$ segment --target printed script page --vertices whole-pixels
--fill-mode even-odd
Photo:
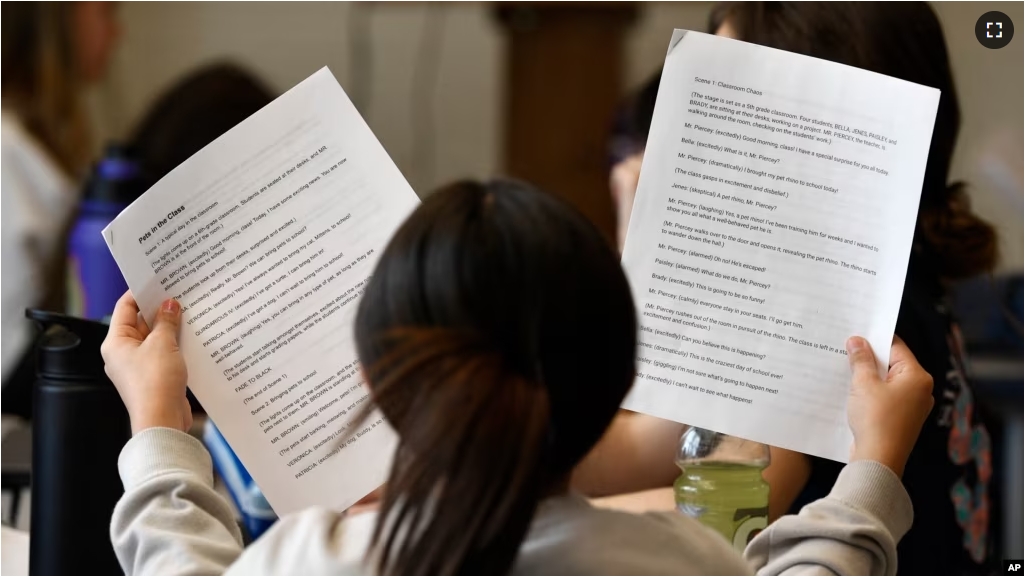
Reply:
[[[148,322],[168,296],[177,298],[184,308],[179,344],[186,360],[192,389],[279,515],[313,505],[345,508],[384,482],[394,446],[394,434],[377,412],[360,424],[355,419],[368,400],[351,334],[356,307],[379,254],[393,232],[418,203],[418,199],[327,68],[323,68],[172,171],[113,221],[103,234]]]
[[[867,337],[884,371],[900,304],[939,91],[851,67],[729,39],[677,29],[666,57],[623,256],[640,317],[637,380],[624,408],[840,461],[847,461],[851,439],[845,409],[850,377],[844,342],[852,335]]]

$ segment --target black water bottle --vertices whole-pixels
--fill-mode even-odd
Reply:
[[[37,380],[34,386],[31,520],[29,572],[33,575],[105,575],[122,574],[110,541],[110,523],[114,507],[123,492],[117,466],[119,452],[130,437],[130,425],[127,413],[115,388],[105,374],[99,348],[109,328],[105,324],[31,309],[26,315],[41,325],[42,333],[37,343]]]

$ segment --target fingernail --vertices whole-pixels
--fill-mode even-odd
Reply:
[[[176,314],[180,311],[180,304],[174,299],[168,299],[162,304],[161,309],[164,313]]]
[[[867,346],[865,339],[856,336],[849,338],[846,342],[846,346],[848,354],[853,354],[862,350]]]

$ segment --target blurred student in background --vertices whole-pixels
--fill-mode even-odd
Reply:
[[[80,98],[85,87],[102,79],[119,34],[114,5],[101,2],[3,2],[2,7],[2,157],[0,189],[2,200],[2,287],[0,357],[4,395],[4,412],[29,403],[23,397],[28,387],[8,387],[33,378],[26,354],[31,347],[32,327],[25,317],[25,308],[42,306],[61,311],[65,237],[76,206],[78,183],[91,158],[87,122]]]
[[[947,282],[990,271],[997,260],[995,230],[971,212],[963,184],[947,181],[961,119],[942,29],[932,9],[925,3],[770,2],[721,4],[713,12],[709,28],[712,33],[846,64],[940,89],[941,96],[924,179],[914,241],[896,330],[935,380],[935,406],[909,461],[903,480],[915,504],[916,522],[899,547],[902,574],[975,574],[987,571],[995,543],[990,436],[964,371],[963,346],[947,305]],[[669,485],[679,473],[672,460],[683,425],[625,412],[582,469],[576,482],[584,489],[601,493],[624,492]],[[610,181],[622,228],[628,224],[644,145],[651,122],[659,81],[658,75],[639,92],[619,124],[619,136],[612,142],[616,161]],[[773,448],[773,463],[765,473],[771,487],[770,515],[774,516],[828,493],[841,469],[841,464]]]
[[[275,95],[258,79],[244,69],[232,64],[220,63],[207,66],[191,73],[164,92],[137,125],[130,140],[132,150],[150,179],[155,182],[207,145],[273,100]]]

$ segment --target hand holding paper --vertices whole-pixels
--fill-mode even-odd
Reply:
[[[924,369],[901,339],[895,338],[889,352],[890,366],[884,379],[876,373],[876,359],[866,341],[858,336],[848,340],[847,346],[852,374],[852,383],[848,406],[848,419],[854,438],[850,460],[869,460],[882,463],[900,477],[934,403],[932,393],[933,379]]]
[[[883,375],[900,301],[939,92],[932,89],[835,63],[709,35],[676,30],[667,55],[623,255],[641,320],[637,384],[623,406],[630,409],[844,462],[852,440],[845,413],[850,376],[844,343],[850,335],[864,335],[877,355],[877,370]]]
[[[322,69],[182,164],[127,209],[103,233],[142,311],[150,323],[163,300],[173,297],[182,304],[180,348],[188,367],[189,385],[280,515],[311,505],[345,508],[385,481],[395,436],[377,412],[357,429],[356,417],[368,399],[352,341],[351,326],[356,306],[381,248],[419,201],[328,70]]]
[[[110,329],[101,349],[107,375],[117,388],[130,416],[133,434],[152,427],[165,427],[187,432],[192,427],[192,412],[186,394],[188,376],[185,360],[178,345],[178,334],[181,322],[180,304],[171,299],[164,302],[156,315],[152,329],[139,317],[138,306],[130,292],[122,296],[117,303],[111,319]]]

